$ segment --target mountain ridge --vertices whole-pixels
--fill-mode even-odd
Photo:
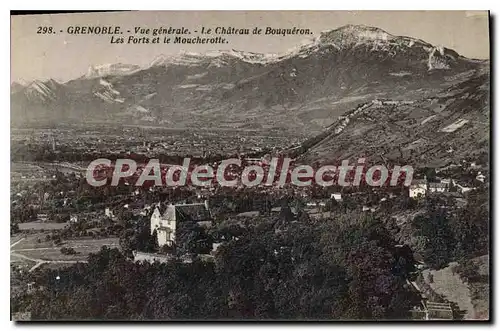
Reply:
[[[87,69],[87,73],[77,79],[84,77],[89,78],[93,78],[104,77],[108,75],[127,75],[135,73],[138,70],[146,70],[152,67],[161,66],[183,64],[198,64],[209,58],[230,57],[237,58],[249,63],[257,63],[264,64],[281,61],[293,56],[300,55],[315,48],[327,45],[341,46],[362,46],[364,43],[372,46],[377,45],[381,46],[385,43],[396,42],[403,44],[405,42],[411,47],[416,44],[426,47],[428,52],[439,51],[443,55],[444,51],[449,51],[455,56],[470,60],[476,60],[464,57],[452,50],[443,46],[439,45],[434,46],[420,39],[406,36],[398,36],[391,34],[380,28],[371,26],[348,24],[335,29],[322,31],[318,37],[308,43],[296,46],[281,53],[264,53],[244,51],[232,49],[218,50],[212,50],[201,53],[186,51],[182,51],[177,54],[173,54],[169,55],[163,54],[158,55],[154,58],[145,66],[141,66],[134,64],[115,63],[99,64],[92,65]]]
[[[471,78],[489,62],[466,59],[451,49],[435,46],[415,38],[394,36],[379,28],[348,25],[340,28],[323,32],[311,43],[300,45],[283,54],[264,54],[232,50],[226,51],[212,51],[205,54],[185,52],[180,56],[165,56],[157,58],[144,67],[120,64],[97,66],[87,75],[61,84],[51,80],[26,87],[14,86],[11,95],[11,118],[14,124],[24,125],[31,121],[102,121],[117,124],[173,123],[202,128],[228,127],[233,128],[251,127],[256,128],[276,127],[313,135],[322,131],[336,121],[338,117],[361,102],[365,102],[378,98],[405,100],[429,97],[455,84]]]

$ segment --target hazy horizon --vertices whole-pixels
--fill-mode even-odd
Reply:
[[[322,31],[333,30],[348,24],[364,25],[377,27],[397,36],[406,36],[423,40],[436,46],[443,46],[454,50],[466,57],[480,59],[489,59],[489,25],[488,11],[304,11],[158,11],[142,11],[138,12],[115,12],[11,16],[11,82],[26,83],[35,80],[53,79],[62,82],[77,78],[87,73],[89,67],[115,63],[132,64],[144,67],[160,55],[174,55],[184,51],[189,52],[203,53],[216,50],[236,50],[261,53],[281,53],[317,38]],[[42,35],[36,33],[37,26],[54,26],[56,30],[65,29],[70,25],[88,26],[93,25],[116,25],[131,29],[135,26],[152,28],[163,27],[186,27],[192,29],[202,26],[212,27],[221,26],[225,27],[248,28],[269,26],[279,28],[298,27],[311,29],[314,34],[310,36],[229,36],[230,43],[226,45],[201,45],[159,44],[153,45],[109,44],[109,35],[70,35],[66,34]]]

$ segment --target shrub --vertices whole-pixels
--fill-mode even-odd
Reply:
[[[74,255],[78,253],[72,248],[64,247],[63,247],[62,247],[60,251],[62,254],[67,255]]]

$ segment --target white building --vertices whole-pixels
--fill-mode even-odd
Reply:
[[[448,178],[442,178],[444,179],[440,179],[440,182],[444,184],[450,185],[455,182],[452,179]]]
[[[480,171],[476,177],[477,180],[484,183],[486,177],[487,176],[483,175]]]
[[[441,193],[448,192],[450,187],[451,180],[447,179],[444,179],[439,182],[427,182],[427,179],[414,180],[410,186],[409,193],[410,198],[415,198],[422,197],[426,196],[427,192],[432,193]]]
[[[211,226],[210,213],[209,214],[208,200],[202,203],[168,205],[164,213],[161,213],[159,206],[157,205],[151,217],[150,226],[152,235],[156,229],[159,246],[167,245],[171,246],[176,241],[176,231],[178,226],[178,222],[189,220],[196,221],[198,225],[207,227]]]
[[[44,222],[48,221],[48,215],[46,214],[37,214],[37,221]]]
[[[113,211],[108,207],[106,207],[105,210],[105,216],[110,218],[113,219],[115,218]]]
[[[449,190],[449,184],[448,184],[444,182],[437,183],[433,182],[429,182],[431,183],[428,183],[428,191],[432,193],[441,193],[448,192]]]
[[[342,197],[341,193],[332,193],[331,195],[331,199],[335,199],[338,202],[342,201]]]
[[[409,191],[409,197],[412,198],[424,197],[426,195],[427,191],[427,180],[425,179],[423,180],[414,180],[410,186]]]

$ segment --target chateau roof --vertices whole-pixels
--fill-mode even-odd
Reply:
[[[190,219],[197,222],[206,220],[210,218],[209,212],[206,208],[205,204],[201,203],[197,203],[193,204],[174,205],[175,210],[176,214],[176,220],[178,217]]]

